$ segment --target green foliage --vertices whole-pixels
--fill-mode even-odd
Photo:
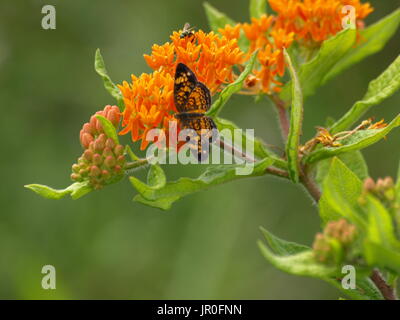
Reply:
[[[286,147],[286,151],[288,159],[288,168],[289,176],[294,182],[298,182],[299,178],[299,156],[298,152],[299,148],[299,143],[300,135],[302,130],[303,114],[303,99],[302,92],[298,77],[296,72],[292,64],[291,59],[288,53],[284,50],[285,57],[286,59],[291,76],[293,85],[292,88],[292,103],[291,110],[290,125],[288,137]]]
[[[109,76],[107,72],[103,58],[100,52],[100,49],[97,49],[95,55],[95,68],[96,72],[100,75],[103,80],[103,83],[105,88],[111,95],[113,97],[117,100],[120,109],[124,109],[124,104],[123,100],[122,95],[119,89],[113,82]]]
[[[350,152],[362,149],[367,147],[377,142],[385,137],[392,130],[400,125],[400,115],[398,115],[389,125],[384,128],[378,129],[372,129],[360,130],[351,135],[347,138],[340,141],[341,146],[337,147],[322,147],[312,152],[303,158],[303,162],[310,164],[320,160],[328,158],[339,155],[343,153]]]
[[[349,152],[341,154],[337,157],[361,180],[363,180],[368,177],[368,167],[364,158],[360,151],[352,151],[354,152]],[[316,182],[321,186],[328,172],[332,162],[334,158],[330,158],[323,160],[319,161],[316,165]]]
[[[250,0],[249,10],[250,16],[250,18],[254,17],[255,18],[259,18],[264,14],[266,14],[266,0]]]
[[[317,55],[309,61],[301,65],[300,70],[298,70],[299,80],[302,87],[304,97],[311,96],[320,85],[321,86],[326,75],[346,53],[354,44],[356,37],[356,30],[348,29],[342,31],[333,37],[323,42],[323,43]],[[283,100],[290,100],[292,97],[292,82],[288,82],[284,87],[280,95]]]
[[[400,8],[394,12],[383,18],[377,22],[363,30],[359,30],[359,43],[352,47],[348,51],[338,62],[323,79],[323,83],[325,83],[353,65],[373,54],[381,50],[384,46],[395,33],[400,23]]]
[[[228,24],[228,25],[232,25],[232,26],[236,24],[235,21],[234,21],[225,14],[221,12],[207,2],[204,2],[203,4],[209,24],[210,27],[212,31],[217,32],[218,32],[218,29],[223,28]]]
[[[349,111],[331,127],[331,132],[335,133],[346,129],[356,122],[364,114],[368,111],[371,106],[378,104],[389,97],[400,88],[400,56],[398,56],[392,64],[377,78],[370,82],[368,89],[363,99],[355,103]]]
[[[365,227],[365,221],[363,217],[360,217],[358,212],[353,209],[358,204],[358,200],[362,192],[362,182],[342,161],[335,157],[332,161],[323,183],[323,191],[322,196],[319,202],[319,210],[321,219],[325,223],[329,221],[336,220],[342,217],[348,220],[358,226]]]
[[[72,199],[76,200],[93,190],[92,189],[86,180],[85,182],[76,182],[72,184],[68,187],[64,189],[54,189],[45,185],[37,184],[33,184],[25,185],[25,187],[33,191],[44,198],[57,200],[62,198],[67,195],[70,195]]]
[[[248,175],[237,175],[236,170],[239,169],[243,169],[246,165],[221,165],[208,167],[205,172],[195,179],[185,177],[181,178],[176,181],[168,182],[164,185],[160,184],[152,185],[146,184],[131,175],[130,180],[132,184],[139,193],[139,195],[135,196],[134,200],[154,207],[166,210],[170,208],[173,203],[183,197],[198,191],[205,190],[209,188],[223,183],[248,177],[260,176],[266,173],[265,170],[274,163],[269,157],[254,164],[253,171]]]
[[[245,68],[238,78],[232,83],[228,85],[223,89],[218,98],[213,104],[210,109],[207,113],[210,116],[217,116],[223,107],[233,94],[236,93],[242,89],[244,81],[245,81],[248,75],[252,72],[254,64],[255,63],[258,51],[255,51],[252,55],[247,64]]]

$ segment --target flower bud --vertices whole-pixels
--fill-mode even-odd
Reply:
[[[83,156],[87,161],[91,161],[93,158],[93,152],[90,150],[85,150],[85,151],[83,155]]]
[[[72,166],[72,170],[74,173],[78,173],[80,169],[80,166],[77,164],[73,164]]]
[[[105,146],[111,149],[113,149],[115,147],[115,143],[113,139],[112,138],[108,138],[106,141]]]
[[[375,188],[375,184],[374,180],[370,177],[369,177],[364,180],[364,190],[369,191],[373,191]]]
[[[112,149],[108,147],[105,147],[102,154],[105,159],[108,156],[114,156]]]
[[[90,167],[90,171],[89,175],[92,177],[97,177],[101,175],[101,170],[96,166],[92,166]]]
[[[97,165],[101,165],[103,161],[102,156],[99,154],[94,154],[93,157],[93,164]]]
[[[105,133],[104,135],[103,133],[99,135],[95,141],[95,143],[94,147],[96,151],[96,152],[100,152],[104,149],[106,140],[107,139]]]
[[[117,145],[114,149],[114,154],[117,156],[123,155],[124,151],[124,147],[121,145]]]
[[[123,166],[125,163],[125,157],[122,155],[121,155],[117,157],[117,164],[121,166]]]
[[[92,135],[88,133],[84,132],[82,135],[81,139],[81,143],[82,147],[86,149],[87,147],[88,149],[89,145],[94,139]]]
[[[111,168],[115,166],[116,165],[116,161],[114,157],[112,156],[107,156],[104,161],[105,166],[108,166],[106,167]]]
[[[102,171],[101,175],[104,180],[108,180],[111,176],[110,172],[106,170],[102,170]]]
[[[72,180],[77,181],[81,181],[81,177],[80,175],[76,173],[72,173],[70,177],[71,177]]]

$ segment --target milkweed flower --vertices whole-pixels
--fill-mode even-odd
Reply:
[[[84,149],[82,156],[78,160],[72,167],[71,179],[78,182],[89,181],[90,185],[95,189],[100,189],[105,185],[111,183],[122,176],[125,163],[124,151],[124,147],[116,143],[112,138],[107,136],[100,122],[95,115],[100,115],[106,118],[117,128],[120,121],[120,112],[118,107],[107,105],[104,110],[96,112],[96,114],[91,117],[89,122],[84,124],[80,132],[80,138],[81,144]]]
[[[294,32],[287,33],[284,29],[275,28],[275,22],[276,18],[273,16],[268,16],[264,14],[259,18],[252,18],[250,23],[243,24],[243,28],[245,35],[250,42],[249,55],[259,48],[258,57],[257,57],[261,67],[253,70],[253,76],[245,82],[247,89],[256,93],[260,91],[269,94],[273,91],[280,91],[280,86],[283,84],[278,80],[278,76],[283,77],[285,70],[285,64],[283,50],[291,45],[294,39]]]
[[[296,40],[305,40],[306,43],[315,42],[320,43],[343,29],[342,24],[342,20],[346,14],[342,13],[342,7],[348,5],[354,8],[356,22],[359,26],[363,26],[363,20],[374,10],[369,3],[362,4],[359,0],[269,0],[270,7],[277,13],[275,27],[284,29],[287,33],[294,32],[296,36]]]
[[[240,49],[235,38],[238,28],[232,30],[227,36],[217,34],[213,32],[207,33],[200,30],[192,33],[185,37],[181,37],[181,32],[175,32],[170,36],[171,41],[161,45],[153,44],[151,54],[143,56],[147,63],[154,71],[150,74],[144,73],[138,77],[131,75],[131,84],[126,81],[118,86],[122,93],[125,105],[122,123],[123,128],[120,134],[130,133],[133,141],[141,140],[141,150],[145,149],[149,143],[146,138],[147,133],[153,128],[161,128],[168,136],[168,121],[175,121],[173,115],[176,111],[173,94],[175,68],[178,63],[183,63],[193,70],[197,78],[207,86],[212,94],[220,90],[223,85],[234,81],[235,77],[232,67],[237,64],[244,62],[244,53]]]

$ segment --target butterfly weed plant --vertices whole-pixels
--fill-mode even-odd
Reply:
[[[400,89],[400,56],[393,61],[369,85],[364,96],[350,107],[342,117],[325,126],[317,125],[314,137],[306,142],[302,138],[303,110],[307,108],[306,99],[336,76],[353,65],[380,50],[395,33],[400,23],[400,9],[369,26],[363,20],[374,11],[370,4],[355,0],[310,1],[306,0],[270,0],[268,13],[266,0],[250,0],[250,23],[237,23],[207,3],[203,4],[212,31],[194,30],[187,23],[183,29],[172,33],[169,41],[162,45],[155,44],[144,58],[154,72],[137,75],[117,86],[110,78],[99,50],[95,53],[95,69],[102,79],[106,90],[116,99],[116,106],[109,105],[92,116],[79,132],[83,153],[72,166],[71,178],[74,182],[65,189],[57,190],[37,183],[25,186],[45,198],[58,199],[68,195],[75,199],[119,181],[127,176],[136,192],[134,200],[151,207],[167,210],[182,197],[238,179],[273,175],[304,187],[318,207],[322,231],[317,234],[311,247],[280,239],[261,227],[263,238],[258,243],[261,253],[276,268],[295,275],[318,278],[335,286],[351,299],[397,299],[396,292],[400,270],[400,178],[385,177],[374,180],[368,176],[368,169],[361,150],[383,139],[400,125],[400,114],[388,123],[364,118],[365,113]],[[284,155],[279,154],[260,139],[242,131],[240,137],[253,147],[253,154],[249,155],[221,135],[216,139],[206,138],[211,145],[217,142],[239,160],[233,164],[208,165],[198,178],[181,177],[174,182],[167,178],[162,167],[170,165],[157,163],[152,156],[138,157],[130,148],[134,144],[147,151],[153,147],[183,154],[185,145],[196,152],[208,150],[203,144],[203,131],[217,128],[219,132],[234,132],[239,128],[232,122],[219,116],[233,94],[249,95],[259,101],[271,101],[276,110],[285,147]],[[350,266],[355,269],[355,283],[349,287],[343,285],[343,268]],[[184,129],[192,129],[197,139],[185,139],[172,144],[173,138]],[[144,167],[148,172],[146,183],[137,178],[135,168]],[[246,176],[236,171],[249,163],[254,166]],[[131,143],[124,145],[119,141],[119,135],[131,135]],[[151,134],[155,128],[158,135]]]

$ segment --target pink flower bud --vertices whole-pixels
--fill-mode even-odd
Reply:
[[[115,166],[116,162],[115,158],[112,156],[107,156],[105,160],[104,161],[105,166],[108,166],[106,167],[111,168]]]
[[[78,173],[80,169],[80,166],[77,164],[73,164],[72,166],[72,170],[74,173]]]
[[[102,171],[101,175],[103,179],[108,180],[111,176],[110,172],[106,170],[102,170]]]
[[[70,177],[71,177],[71,179],[75,181],[79,181],[81,180],[81,176],[80,175],[76,173],[72,173]]]
[[[97,165],[101,165],[103,161],[102,156],[99,154],[94,154],[93,157],[93,164]]]
[[[121,166],[123,166],[125,163],[125,157],[122,155],[121,155],[117,157],[117,164]]]
[[[85,150],[85,151],[83,155],[83,156],[87,161],[91,161],[93,158],[93,152],[90,150]]]
[[[115,147],[115,143],[113,139],[109,138],[106,140],[106,147],[108,147],[112,149]]]
[[[113,156],[113,153],[111,148],[107,147],[105,147],[103,153],[103,157]]]
[[[89,175],[92,177],[97,177],[101,175],[101,170],[96,166],[92,166],[90,167],[90,171]]]
[[[114,152],[116,156],[118,156],[123,155],[124,151],[124,147],[122,145],[118,145],[114,148]]]
[[[93,136],[91,134],[87,133],[84,132],[82,135],[81,139],[81,143],[82,147],[86,149],[88,148],[90,143],[94,140]]]

